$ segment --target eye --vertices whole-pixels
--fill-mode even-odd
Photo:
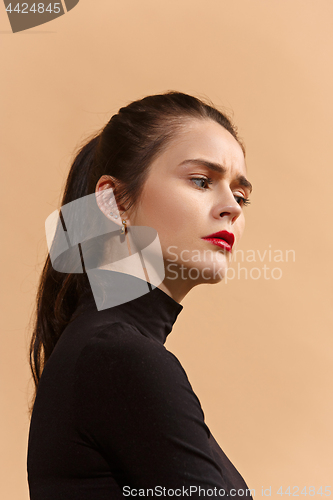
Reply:
[[[204,177],[200,177],[198,178],[191,178],[190,180],[195,183],[196,183],[197,180],[200,184],[206,184],[206,187],[205,187],[202,185],[200,185],[196,184],[198,188],[203,189],[208,189],[208,184],[212,184],[212,180],[213,179]]]
[[[240,196],[234,196],[235,199],[239,205],[243,207],[244,206],[246,206],[250,204],[250,202],[249,198],[247,198]]]

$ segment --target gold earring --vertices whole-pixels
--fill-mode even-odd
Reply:
[[[126,221],[124,218],[122,221],[122,226],[120,232],[120,234],[124,234],[125,233],[126,225]]]

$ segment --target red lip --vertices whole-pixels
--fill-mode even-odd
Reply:
[[[231,251],[234,241],[234,235],[225,230],[215,233],[214,233],[202,238],[227,249],[229,251]],[[227,244],[226,246],[224,242],[228,243]]]

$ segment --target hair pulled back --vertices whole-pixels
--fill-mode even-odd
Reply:
[[[160,155],[189,119],[212,119],[229,131],[238,142],[244,151],[244,147],[237,135],[237,130],[228,117],[209,103],[184,93],[172,91],[166,93],[149,96],[133,102],[119,110],[99,133],[94,135],[78,152],[71,166],[64,190],[61,206],[95,192],[96,184],[102,175],[109,175],[120,181],[114,192],[117,201],[128,208],[138,202],[152,162]],[[36,299],[36,307],[33,317],[34,321],[29,353],[29,361],[35,386],[35,390],[30,408],[31,414],[38,385],[43,369],[64,329],[69,322],[76,308],[80,295],[90,287],[86,273],[76,274],[58,272],[53,267],[48,254],[40,279]]]

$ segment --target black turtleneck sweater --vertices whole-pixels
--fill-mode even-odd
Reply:
[[[211,497],[251,498],[243,479],[217,444],[205,423],[202,408],[178,359],[163,346],[183,306],[157,287],[152,291],[121,305],[98,311],[91,291],[82,295],[71,321],[64,331],[45,367],[39,384],[30,426],[28,450],[28,478],[31,500],[108,500],[138,497],[168,497],[173,496],[194,498]],[[123,275],[125,288],[139,279]]]

